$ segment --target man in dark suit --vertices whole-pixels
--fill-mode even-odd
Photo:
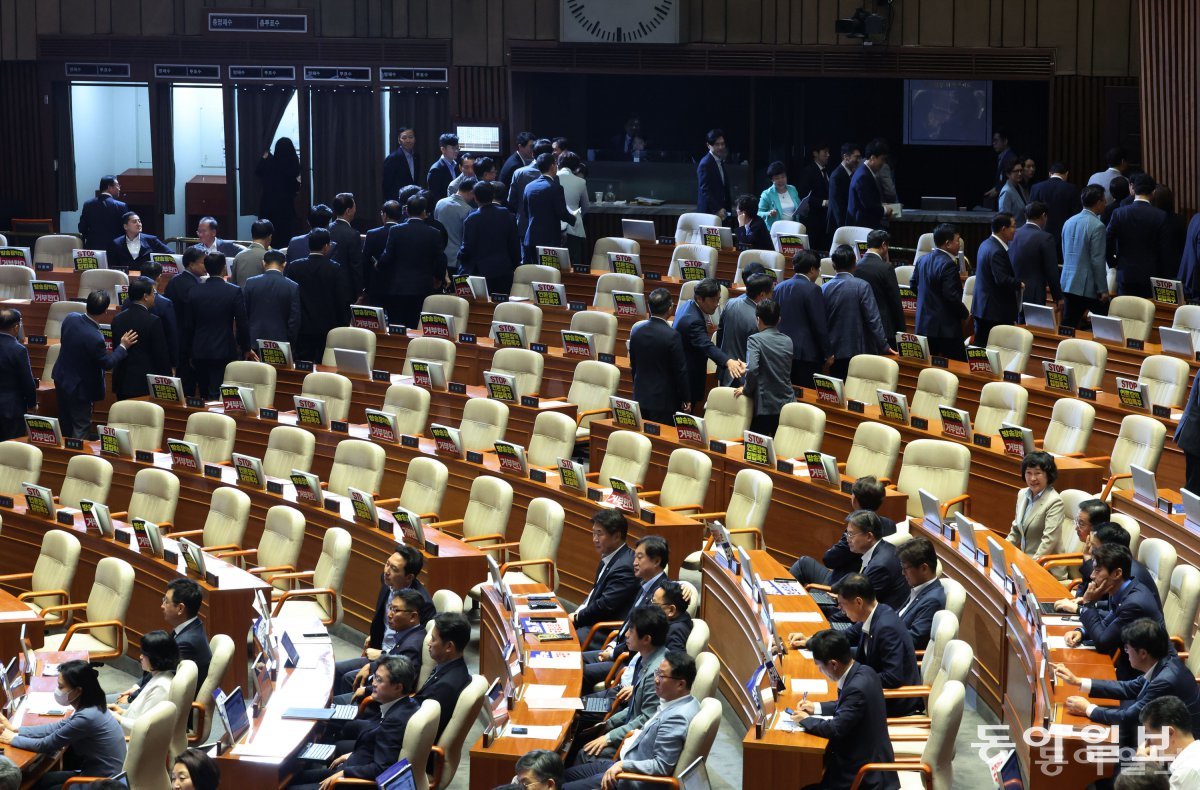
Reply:
[[[986,347],[992,326],[1011,325],[1015,323],[1020,306],[1019,297],[1023,283],[1016,277],[1009,255],[1008,246],[1015,232],[1015,221],[1012,215],[1003,212],[995,215],[991,221],[992,233],[980,246],[976,264],[976,285],[971,310],[974,320],[975,330],[973,344],[980,347]]]
[[[633,397],[639,404],[644,418],[669,425],[673,424],[675,412],[690,406],[690,394],[687,387],[687,366],[681,335],[666,322],[673,304],[669,291],[657,287],[649,296],[647,301],[650,318],[635,325],[630,333],[629,352],[633,381]]]
[[[530,164],[534,157],[534,148],[536,141],[536,136],[530,132],[520,132],[516,138],[516,146],[514,151],[505,161],[500,169],[497,180],[506,185],[511,185],[514,172]]]
[[[821,783],[815,786],[821,790],[843,790],[853,785],[860,768],[867,763],[892,763],[894,754],[886,720],[887,716],[881,680],[873,668],[854,660],[850,643],[845,634],[831,630],[822,630],[808,641],[819,672],[838,690],[835,703],[818,703],[805,700],[798,704],[795,719],[806,732],[828,739],[824,757],[824,771]],[[859,787],[863,790],[898,790],[901,784],[893,772],[873,772],[865,775]]]
[[[161,602],[162,617],[178,646],[180,659],[193,661],[197,668],[197,687],[203,684],[209,671],[212,655],[204,624],[199,618],[199,612],[203,602],[203,590],[195,580],[181,577],[169,582]],[[139,682],[117,697],[117,703],[124,704],[133,700],[151,676],[148,672],[143,674]]]
[[[968,313],[962,302],[963,293],[957,257],[961,248],[961,237],[954,224],[942,223],[934,229],[934,242],[936,249],[917,260],[909,285],[917,292],[918,299],[915,323],[915,333],[927,337],[932,355],[966,361],[962,324]]]
[[[822,286],[829,327],[829,339],[834,362],[830,369],[831,376],[845,380],[851,359],[860,354],[895,355],[895,351],[889,346],[872,290],[868,283],[853,276],[857,258],[849,245],[841,244],[830,253],[836,275]]]
[[[310,229],[309,233],[294,236],[289,241],[286,248],[287,262],[291,262],[307,256],[310,252],[309,239],[312,232],[318,229],[327,230],[333,219],[333,210],[325,204],[318,204],[311,207],[309,213],[309,221]],[[331,257],[337,248],[336,242],[332,241],[327,255]]]
[[[128,205],[118,199],[121,193],[120,184],[115,176],[105,175],[100,180],[99,187],[94,197],[85,202],[80,215],[78,227],[85,248],[96,250],[111,251],[113,239],[121,235],[124,215],[128,212]]]
[[[810,246],[814,249],[823,250],[828,249],[829,238],[826,232],[830,174],[828,166],[830,151],[828,144],[820,143],[811,148],[812,160],[801,170],[796,186],[801,201],[808,199],[808,215],[803,221],[808,231]]]
[[[420,168],[415,152],[415,132],[411,127],[401,126],[397,136],[398,146],[385,159],[382,176],[383,186],[383,201],[396,200],[400,189],[411,184],[416,184]]]
[[[1050,167],[1050,175],[1047,180],[1034,184],[1030,191],[1030,202],[1041,202],[1046,208],[1046,221],[1042,228],[1053,237],[1058,263],[1062,261],[1061,233],[1065,221],[1080,211],[1080,189],[1068,181],[1069,173],[1066,165],[1061,162],[1053,162]],[[1026,220],[1030,219],[1027,207]]]
[[[440,234],[425,222],[427,214],[425,197],[417,196],[409,199],[407,206],[408,220],[390,229],[386,245],[373,279],[376,292],[371,302],[381,305],[387,310],[390,321],[412,327],[418,326],[424,298],[440,291],[447,278],[446,271],[445,243]]]
[[[717,366],[726,368],[732,378],[740,378],[745,372],[745,361],[732,358],[712,342],[711,317],[718,308],[721,294],[720,285],[713,278],[707,278],[697,283],[692,300],[680,306],[674,317],[674,328],[681,336],[688,373],[685,385],[685,402],[695,405],[704,401],[707,375],[707,361],[712,360]]]
[[[814,583],[831,586],[849,574],[859,572],[862,567],[862,555],[854,552],[850,548],[845,531],[840,538],[824,553],[821,563],[809,556],[801,556],[790,568],[791,575],[805,585]],[[886,493],[886,487],[873,476],[857,478],[852,485],[850,505],[851,511],[868,510],[875,512],[880,521],[882,533],[884,537],[896,533],[896,524],[892,519],[878,515],[877,510],[882,506]]]
[[[379,259],[382,255],[386,244],[388,234],[393,227],[403,220],[403,210],[399,202],[393,198],[383,204],[380,211],[380,225],[367,231],[362,248],[362,264],[363,286],[367,293],[371,292],[373,275]]]
[[[1047,231],[1049,220],[1047,204],[1036,200],[1027,204],[1025,210],[1026,223],[1016,230],[1008,248],[1008,255],[1017,280],[1024,283],[1022,301],[1040,305],[1045,304],[1048,289],[1052,304],[1059,305],[1063,300],[1059,268],[1060,244],[1056,245],[1054,236]]]
[[[1150,277],[1175,277],[1179,262],[1169,260],[1169,238],[1166,212],[1150,204],[1150,197],[1157,185],[1148,174],[1141,174],[1134,181],[1134,200],[1129,206],[1123,206],[1115,211],[1107,227],[1107,255],[1109,266],[1117,269],[1118,291],[1119,295],[1132,295],[1151,298]]]
[[[1017,155],[1010,146],[1007,130],[999,129],[994,131],[992,142],[992,146],[997,156],[997,167],[992,186],[983,196],[991,202],[996,200],[1013,166],[1017,161]]]
[[[205,264],[209,277],[203,284],[191,291],[183,332],[184,342],[188,348],[197,379],[200,395],[207,400],[214,400],[219,397],[226,364],[238,359],[258,360],[251,344],[244,298],[241,289],[223,279],[227,265],[227,258],[218,252],[206,256]]]
[[[817,282],[820,276],[820,263],[816,255],[808,250],[801,250],[794,255],[793,266],[795,274],[775,287],[773,297],[780,307],[781,315],[778,330],[790,337],[793,343],[792,384],[811,388],[813,374],[819,373],[833,362],[824,296]]]
[[[335,218],[329,227],[331,241],[334,246],[330,254],[332,259],[340,265],[343,275],[348,279],[348,292],[352,301],[356,300],[363,290],[362,256],[363,252],[363,241],[357,229],[351,224],[356,216],[356,203],[353,193],[340,193],[334,198],[333,207]]]
[[[249,332],[251,343],[266,339],[274,341],[296,343],[301,325],[301,299],[299,286],[284,274],[285,255],[277,250],[268,250],[263,257],[264,272],[249,279],[243,289]]]
[[[894,610],[901,608],[908,600],[910,588],[903,574],[896,548],[889,542],[883,539],[883,522],[877,514],[868,510],[861,510],[850,514],[847,520],[846,537],[850,550],[862,556],[862,573],[871,583],[878,601],[888,605]]]
[[[37,408],[37,383],[33,375],[27,349],[18,339],[21,328],[22,314],[15,308],[0,309],[0,442],[26,435],[24,415]]]
[[[1193,380],[1185,408],[1180,418],[1173,436],[1173,440],[1185,456],[1185,488],[1193,492],[1200,492],[1200,376],[1196,376]]]
[[[64,437],[86,438],[91,422],[93,402],[103,400],[105,394],[104,371],[109,370],[126,358],[129,348],[138,342],[138,335],[132,331],[120,336],[111,353],[107,351],[104,338],[98,326],[110,303],[109,292],[101,290],[88,294],[85,313],[72,313],[65,318],[62,324],[59,356],[52,372],[58,404],[58,416]]]
[[[469,620],[461,613],[449,612],[436,615],[427,656],[434,662],[434,669],[413,698],[419,703],[427,699],[434,699],[441,704],[441,713],[437,734],[439,739],[453,714],[458,699],[470,681],[471,675],[463,658],[463,654],[470,641],[471,632]]]
[[[538,139],[533,147],[533,156],[529,163],[512,173],[512,181],[508,182],[508,188],[506,206],[511,213],[518,218],[520,236],[524,238],[526,228],[523,219],[520,214],[523,197],[528,185],[539,178],[541,174],[537,166],[537,159],[544,154],[553,154],[553,147],[551,141],[547,139]]]
[[[463,240],[457,259],[458,268],[463,274],[486,277],[489,293],[507,293],[511,290],[513,273],[521,261],[521,244],[516,223],[508,210],[495,202],[497,190],[493,183],[480,181],[475,184],[473,194],[478,208],[466,216],[463,226]]]
[[[159,318],[166,340],[170,362],[173,369],[178,366],[179,323],[174,303],[165,295],[165,287],[162,291],[157,287],[162,275],[162,265],[154,261],[142,263],[140,271],[143,277],[147,277],[155,286],[155,298],[150,312]],[[130,309],[127,303],[123,309]]]
[[[888,258],[888,244],[890,236],[886,230],[873,230],[867,237],[868,251],[857,263],[853,270],[854,277],[866,281],[870,286],[874,296],[887,341],[890,347],[896,348],[896,333],[906,331],[906,321],[895,271]]]
[[[730,185],[724,167],[724,161],[727,154],[726,141],[722,129],[710,129],[706,135],[707,153],[700,159],[696,170],[698,187],[697,212],[717,215],[723,222],[728,218],[732,210],[732,201]]]
[[[337,662],[335,670],[334,704],[348,704],[364,697],[370,689],[368,679],[382,661],[389,656],[402,656],[411,661],[419,671],[423,660],[426,631],[421,619],[421,609],[425,601],[421,594],[412,588],[395,590],[388,597],[386,619],[389,638],[381,649],[374,651],[375,657],[364,656]],[[358,663],[357,669],[343,668],[352,661]]]
[[[152,313],[151,309],[156,299],[153,281],[146,277],[136,277],[130,282],[126,307],[112,319],[111,327],[114,338],[132,330],[140,340],[114,368],[112,376],[112,384],[116,398],[121,399],[143,396],[149,393],[147,375],[171,375],[171,366],[166,337],[160,319]]]
[[[298,284],[301,302],[301,322],[294,352],[296,358],[318,362],[322,359],[328,332],[335,327],[348,325],[349,303],[348,283],[336,263],[329,259],[330,238],[328,230],[316,229],[308,234],[309,256],[289,262],[285,269],[286,276]]]
[[[120,269],[138,269],[143,262],[149,261],[151,253],[163,253],[168,254],[172,251],[156,236],[142,233],[142,223],[139,216],[133,212],[126,212],[122,217],[124,235],[120,235],[110,241],[109,246],[100,249],[110,249],[109,267]]]
[[[446,196],[448,185],[459,173],[457,160],[459,147],[459,140],[457,136],[451,133],[442,133],[439,138],[440,158],[431,165],[426,175],[426,187],[431,197],[432,205]]]
[[[175,309],[177,355],[174,361],[186,395],[194,395],[196,388],[196,375],[192,366],[190,346],[183,342],[182,328],[186,322],[192,290],[201,284],[202,278],[206,275],[205,262],[205,255],[202,250],[194,247],[185,250],[182,256],[182,270],[171,279],[165,290],[165,294]]]
[[[921,684],[913,643],[907,628],[893,608],[883,603],[878,603],[871,582],[863,574],[855,573],[844,577],[833,589],[840,608],[853,625],[846,633],[852,645],[857,641],[855,660],[869,666],[876,671],[884,688],[890,689]],[[920,698],[890,699],[886,704],[888,715],[894,717],[916,714],[923,707]]]
[[[1129,179],[1122,175],[1116,175],[1109,184],[1109,198],[1100,216],[1103,224],[1107,227],[1114,213],[1120,208],[1129,204],[1132,200],[1132,188]]]
[[[592,519],[592,542],[601,559],[591,590],[577,609],[569,615],[585,648],[590,646],[585,642],[589,628],[597,622],[623,620],[638,595],[638,584],[633,568],[633,552],[627,544],[628,524],[620,510],[607,509],[597,512]]]
[[[1056,608],[1076,614],[1083,605],[1093,605],[1102,610],[1109,610],[1111,602],[1104,587],[1093,588],[1091,584],[1094,562],[1089,552],[1102,545],[1118,545],[1130,550],[1132,539],[1130,533],[1120,524],[1102,519],[1109,519],[1111,511],[1101,511],[1095,504],[1101,500],[1090,500],[1082,502],[1076,531],[1085,545],[1085,556],[1080,566],[1081,583],[1075,588],[1075,599],[1065,606],[1060,606],[1056,602]],[[1155,577],[1143,563],[1133,558],[1129,578],[1138,582],[1151,594],[1157,607],[1161,609],[1161,602]],[[1079,528],[1080,522],[1086,519],[1093,525],[1084,536]],[[1092,516],[1085,516],[1090,511]]]
[[[904,577],[911,589],[908,600],[897,612],[904,625],[908,630],[915,650],[924,650],[930,641],[933,617],[946,607],[946,590],[936,575],[938,560],[932,543],[922,536],[917,536],[902,545],[897,552]]]
[[[573,227],[581,218],[567,209],[563,187],[556,181],[557,167],[553,154],[542,154],[534,161],[540,176],[526,187],[520,205],[519,225],[525,228],[523,239],[524,263],[529,264],[537,263],[536,246],[558,247],[562,242],[561,222]]]
[[[885,225],[891,210],[883,205],[882,193],[878,180],[877,174],[886,163],[889,152],[887,144],[880,140],[872,140],[865,149],[865,166],[856,169],[851,179],[847,208],[847,224],[873,229],[877,229]]]
[[[850,224],[848,216],[848,208],[852,177],[859,167],[861,160],[861,148],[853,143],[844,143],[841,147],[841,163],[835,167],[829,179],[826,231],[829,240],[839,227]]]

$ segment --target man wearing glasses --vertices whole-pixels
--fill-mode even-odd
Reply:
[[[353,688],[358,691],[352,696],[361,698],[370,690],[367,681],[382,659],[389,655],[398,655],[409,659],[420,672],[421,668],[425,630],[421,622],[421,608],[423,601],[421,594],[413,589],[408,588],[395,591],[390,598],[387,616],[388,628],[392,635],[391,646],[377,658],[362,665],[357,671],[348,671],[336,677],[334,693],[338,704],[347,704],[352,701],[350,693]],[[339,698],[345,694],[345,701]]]
[[[538,749],[524,755],[516,762],[516,774],[512,784],[520,787],[524,790],[557,790],[562,787],[564,769],[561,758],[553,751]]]

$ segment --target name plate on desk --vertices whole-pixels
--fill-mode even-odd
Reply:
[[[64,445],[66,449],[73,450],[83,450],[83,440],[78,438],[68,437],[64,437]]]
[[[459,333],[458,338],[460,343],[465,344],[477,344],[477,337],[475,334],[467,333]]]
[[[36,262],[35,267],[36,271],[53,271],[53,264],[44,262]]]
[[[416,449],[419,448],[419,438],[411,435],[401,435],[400,440],[401,446],[412,449]]]
[[[851,493],[853,485],[853,481],[841,480],[840,483],[840,488],[841,492],[847,494]]]
[[[581,312],[587,310],[587,305],[583,302],[568,302],[568,309],[574,312]]]
[[[860,401],[848,399],[846,404],[847,410],[853,413],[864,414],[865,412],[865,404]]]
[[[347,421],[335,420],[331,420],[330,425],[330,430],[334,432],[345,433],[349,433],[349,425]]]
[[[586,264],[580,264],[578,265],[572,265],[572,271],[577,274],[581,274],[586,275],[590,274],[590,265]]]
[[[661,429],[658,423],[651,422],[645,422],[643,426],[643,432],[648,435],[655,436],[661,435]]]
[[[205,580],[208,585],[213,588],[219,588],[219,577],[211,571],[205,570]]]
[[[1058,336],[1073,337],[1076,335],[1076,329],[1073,327],[1065,325],[1058,325],[1057,332]]]
[[[466,394],[467,389],[465,384],[457,382],[450,382],[448,385],[448,391],[453,394]]]
[[[386,370],[372,369],[371,376],[373,381],[382,382],[390,382],[391,373]]]
[[[268,492],[277,495],[283,495],[283,485],[281,482],[268,480],[266,486]]]
[[[179,557],[176,552],[163,548],[163,557],[164,561],[171,565],[176,565],[178,561]]]
[[[468,463],[482,464],[484,459],[483,454],[477,451],[467,451],[465,459]]]
[[[130,534],[129,530],[120,528],[114,528],[114,539],[118,542],[124,545],[128,545],[130,541]]]
[[[1078,387],[1078,396],[1080,399],[1093,401],[1097,400],[1097,390],[1084,387]]]
[[[259,413],[260,419],[267,420],[278,420],[278,410],[273,408],[268,408],[264,407],[259,409]]]
[[[930,362],[933,367],[944,368],[948,368],[948,362],[947,358],[938,356],[930,356]]]
[[[27,344],[32,345],[47,345],[47,337],[43,335],[27,335]]]
[[[1157,501],[1156,505],[1158,510],[1168,515],[1172,515],[1174,508],[1173,503],[1161,496],[1157,497]]]
[[[141,450],[136,450],[134,454],[135,461],[142,463],[154,463],[154,458],[152,451]]]
[[[1170,407],[1157,404],[1153,404],[1152,407],[1152,416],[1160,418],[1167,419],[1171,419],[1171,411]]]
[[[314,369],[314,364],[312,361],[302,360],[296,360],[293,365],[297,371],[306,372],[312,372]]]
[[[188,396],[185,400],[185,404],[188,408],[201,409],[205,408],[205,402],[203,398],[192,396]]]
[[[542,483],[547,483],[547,475],[545,470],[534,468],[529,469],[529,478],[535,482]]]
[[[222,475],[222,467],[211,464],[205,464],[204,466],[203,473],[205,477],[220,479]]]
[[[529,350],[539,353],[544,354],[548,352],[548,348],[546,344],[540,343],[530,343]]]
[[[929,423],[927,419],[915,416],[911,416],[910,421],[911,427],[921,430],[929,430]]]
[[[0,507],[12,509],[14,506],[14,499],[10,496],[4,495],[0,497]]]
[[[524,395],[520,397],[520,405],[524,407],[534,408],[538,408],[539,404],[539,399],[535,396]]]
[[[973,444],[985,448],[991,448],[991,435],[975,434],[973,437]]]
[[[339,499],[328,497],[323,499],[322,505],[325,509],[336,513],[340,513],[341,507],[341,503]]]
[[[795,475],[795,464],[789,460],[778,460],[776,466],[778,471],[784,474],[791,475]]]
[[[430,539],[425,539],[424,546],[425,553],[432,557],[439,557],[439,546]]]
[[[661,274],[657,272],[649,271],[645,271],[643,276],[645,280],[652,281],[661,281]]]
[[[710,451],[717,453],[724,453],[728,447],[724,441],[716,440],[710,440],[709,445]]]
[[[640,509],[640,515],[639,513],[640,520],[650,525],[655,525],[655,512],[644,507]]]
[[[1006,370],[1002,372],[1002,380],[1006,382],[1021,384],[1022,380],[1021,375],[1018,371],[1012,371]]]
[[[602,498],[602,493],[599,489],[589,488],[587,490],[587,498],[590,500],[599,502]],[[10,503],[8,507],[11,507],[11,498],[9,498]]]
[[[402,324],[388,324],[388,335],[403,335],[407,334],[407,327]]]
[[[1144,350],[1145,344],[1143,340],[1134,338],[1126,338],[1126,347],[1135,350]]]
[[[58,510],[56,513],[56,521],[60,524],[67,526],[74,526],[74,515],[72,512],[65,510]]]

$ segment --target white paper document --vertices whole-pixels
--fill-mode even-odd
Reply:
[[[823,679],[797,679],[791,680],[791,691],[795,694],[802,694],[806,692],[815,695],[823,695],[828,694],[829,687],[827,681]]]
[[[532,683],[523,685],[523,689],[521,696],[524,701],[529,702],[536,700],[556,699],[562,698],[566,691],[566,685],[534,684]]]
[[[530,651],[526,666],[531,668],[560,669],[578,669],[581,661],[581,654],[576,652],[558,651]]]
[[[824,622],[825,618],[820,611],[811,611],[783,612],[775,610],[773,618],[776,623],[819,623]]]
[[[584,706],[580,697],[566,697],[548,698],[531,699],[525,699],[528,709],[533,710],[582,710]]]

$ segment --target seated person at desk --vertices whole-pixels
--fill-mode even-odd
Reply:
[[[515,785],[523,790],[559,790],[563,784],[564,765],[558,754],[550,750],[538,749],[527,753],[518,760],[515,767]]]
[[[852,786],[860,768],[867,763],[894,762],[894,753],[887,727],[883,686],[875,671],[853,659],[850,643],[845,634],[828,629],[816,633],[808,643],[818,670],[837,690],[837,701],[820,703],[803,700],[796,707],[795,720],[806,732],[828,739],[824,755],[824,770],[821,783],[808,789],[841,790]],[[869,773],[859,786],[862,790],[899,790],[899,781],[895,773]]]
[[[86,660],[72,660],[59,665],[57,687],[54,694],[56,705],[74,707],[73,714],[54,723],[15,728],[0,714],[0,743],[17,748],[52,756],[67,748],[62,764],[73,770],[51,771],[45,774],[34,786],[38,790],[58,789],[69,778],[76,775],[107,777],[122,771],[126,750],[126,744],[121,725],[107,709],[105,695],[99,681],[98,672]]]
[[[623,514],[614,508],[598,511],[592,518],[592,542],[601,558],[591,590],[577,609],[568,616],[577,630],[581,642],[586,639],[589,628],[596,622],[623,620],[638,595],[638,584],[633,567],[633,552],[627,544],[628,524]]]
[[[665,645],[669,630],[666,614],[656,607],[644,607],[634,610],[626,636],[626,642],[631,653],[636,653],[630,664],[629,685],[623,685],[615,700],[616,706],[626,705],[594,729],[599,735],[586,743],[579,752],[577,762],[588,762],[598,759],[612,759],[626,734],[642,727],[658,709],[659,699],[655,692],[656,680],[653,671],[663,660],[667,653]]]
[[[934,615],[946,607],[946,593],[941,581],[936,577],[938,560],[933,544],[924,536],[916,536],[905,543],[897,550],[902,572],[911,589],[908,601],[896,612],[909,632],[915,650],[923,650],[928,646]]]
[[[738,225],[734,233],[734,247],[740,249],[773,250],[773,244],[765,221],[757,215],[758,201],[750,195],[740,195],[735,202]]]
[[[869,509],[860,509],[852,512],[847,518],[847,526],[842,539],[850,553],[859,558],[860,568],[851,570],[852,558],[839,556],[837,560],[843,575],[859,570],[871,581],[876,599],[897,610],[908,601],[910,589],[903,575],[896,548],[884,538],[886,525],[895,531],[895,524]],[[800,561],[793,565],[793,575],[800,579],[796,566]],[[810,566],[807,572],[816,573],[816,568]],[[839,549],[837,544],[826,554]],[[831,571],[830,578],[836,573]]]
[[[351,751],[343,753],[332,761],[328,767],[301,771],[291,783],[290,788],[304,790],[315,790],[329,787],[340,778],[373,779],[394,763],[402,747],[407,723],[422,703],[412,696],[419,673],[410,661],[400,656],[388,656],[381,660],[375,673],[372,690],[373,710],[370,720],[358,719],[360,726]]]
[[[1129,549],[1131,542],[1131,535],[1123,526],[1114,522],[1095,522],[1085,541],[1084,559],[1080,567],[1082,579],[1076,591],[1076,598],[1059,601],[1055,603],[1056,610],[1077,613],[1083,603],[1093,604],[1102,609],[1108,609],[1109,603],[1106,597],[1107,593],[1091,590],[1091,579],[1094,568],[1093,551],[1096,547],[1107,544],[1118,545]],[[1148,568],[1134,558],[1131,565],[1130,577],[1138,581],[1149,590],[1155,601],[1161,607],[1156,581]]]
[[[833,585],[847,574],[860,571],[862,566],[862,556],[850,550],[845,532],[842,537],[825,552],[822,564],[810,557],[802,556],[790,568],[791,575],[803,584]],[[873,476],[864,476],[854,481],[850,493],[851,511],[866,510],[876,512],[883,503],[887,488]],[[896,533],[896,524],[890,518],[879,516],[882,527],[882,535],[887,536]]]
[[[1091,499],[1080,502],[1079,511],[1075,516],[1074,530],[1077,537],[1084,547],[1085,565],[1089,562],[1088,546],[1091,533],[1096,526],[1109,522],[1111,517],[1111,510],[1108,504],[1100,499]],[[1061,567],[1050,568],[1051,573],[1061,580],[1067,580],[1066,570]],[[1060,605],[1068,604],[1073,600],[1069,598],[1055,603],[1058,611],[1069,611],[1073,613],[1075,609],[1063,609]],[[1082,585],[1086,586],[1090,572],[1090,565],[1087,574],[1082,572],[1086,569],[1082,567],[1078,570],[1082,578]]]
[[[1052,454],[1037,450],[1022,458],[1021,469],[1026,485],[1017,495],[1016,511],[1007,540],[1026,554],[1036,558],[1057,552],[1060,541],[1059,536],[1064,510],[1061,498],[1053,486],[1057,476],[1057,468]]]
[[[634,553],[633,562],[634,574],[639,584],[638,593],[630,613],[644,606],[653,604],[656,590],[669,580],[664,572],[669,562],[669,546],[665,539],[656,535],[649,535],[637,542]],[[583,652],[583,693],[588,693],[596,683],[603,681],[608,674],[616,657],[626,650],[623,643],[632,619],[627,616],[612,644],[603,650],[587,651]]]
[[[1200,742],[1195,739],[1200,732],[1192,722],[1192,714],[1187,705],[1176,697],[1166,696],[1150,702],[1141,712],[1140,721],[1146,742],[1140,744],[1139,754],[1168,762],[1170,774],[1170,790],[1184,790],[1200,786]]]
[[[682,751],[690,723],[699,710],[699,702],[689,694],[696,675],[696,663],[686,652],[672,651],[665,654],[660,661],[647,667],[646,674],[652,675],[657,701],[657,712],[622,747],[619,761],[598,760],[574,766],[566,770],[564,790],[592,790],[640,785],[633,783],[617,785],[617,773],[626,772],[668,777],[673,774]]]
[[[1067,633],[1065,639],[1068,647],[1078,647],[1087,639],[1099,653],[1112,654],[1121,648],[1121,632],[1126,625],[1145,617],[1159,623],[1164,622],[1161,608],[1150,589],[1130,576],[1132,559],[1129,549],[1121,545],[1105,544],[1093,549],[1092,591],[1094,595],[1108,597],[1110,608],[1104,611],[1092,604],[1084,603],[1078,608],[1082,628]],[[1117,680],[1123,681],[1131,680],[1144,673],[1134,670],[1125,652],[1121,652],[1115,664]]]
[[[1131,665],[1139,674],[1131,680],[1123,682],[1079,677],[1064,664],[1054,664],[1053,670],[1056,677],[1067,684],[1080,687],[1081,696],[1069,696],[1065,706],[1071,714],[1085,716],[1093,722],[1119,725],[1121,746],[1136,746],[1136,727],[1139,715],[1148,703],[1163,696],[1176,696],[1182,700],[1190,712],[1192,729],[1200,731],[1200,687],[1187,667],[1171,650],[1168,632],[1162,624],[1144,618],[1125,626],[1121,634],[1123,649]],[[1088,702],[1088,696],[1122,701],[1121,706],[1101,706]]]
[[[174,790],[218,790],[220,779],[220,772],[214,759],[201,749],[192,747],[176,756],[170,776]]]
[[[136,720],[156,703],[168,699],[173,679],[180,660],[179,648],[172,636],[163,630],[155,630],[144,635],[140,642],[141,656],[140,661],[143,672],[149,675],[149,680],[143,684],[136,698],[126,709],[114,704],[108,706],[121,726],[126,736],[130,734]]]
[[[433,670],[414,697],[419,704],[429,698],[441,703],[441,714],[436,737],[440,738],[453,713],[458,698],[469,684],[471,677],[463,656],[471,636],[470,624],[466,616],[460,613],[447,612],[439,614],[434,618],[434,626],[431,634],[428,656],[434,663]]]
[[[198,616],[203,599],[203,590],[195,580],[184,578],[176,578],[169,583],[161,604],[161,611],[178,647],[179,660],[191,660],[197,664],[197,687],[204,683],[211,660],[211,651],[203,623]],[[151,673],[144,673],[139,683],[117,697],[116,702],[122,704],[134,701],[151,678]]]
[[[412,662],[419,672],[422,664],[423,642],[427,631],[420,621],[421,607],[425,599],[414,588],[395,590],[391,596],[388,609],[388,631],[390,642],[385,638],[385,649],[376,652],[376,658],[367,661],[358,669],[335,675],[335,701],[341,705],[351,702],[351,691],[355,699],[365,696],[369,689],[367,682],[380,660],[388,656],[403,656]]]

